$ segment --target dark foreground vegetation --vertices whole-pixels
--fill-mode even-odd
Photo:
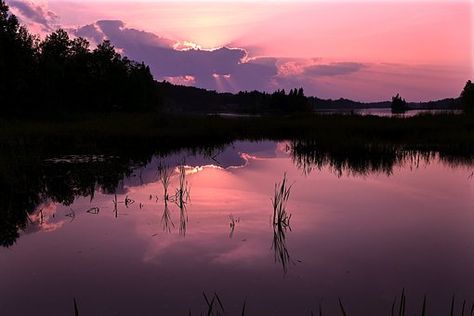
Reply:
[[[409,315],[417,315],[424,316],[431,315],[432,309],[426,294],[420,302],[411,303],[411,308],[407,308],[407,296],[403,288],[400,296],[395,296],[391,308],[387,305],[387,313],[381,315],[394,316],[403,316],[408,315],[410,310],[413,313]],[[207,306],[204,312],[200,311],[199,315],[207,315],[220,316],[227,315],[224,301],[215,291],[212,296],[203,292],[203,298]],[[471,305],[470,301],[463,300],[460,302],[456,300],[456,296],[453,295],[443,314],[451,316],[457,315],[466,316],[474,316],[474,301]],[[334,314],[334,307],[331,314],[327,312],[327,303],[325,307],[320,301],[316,310],[310,309],[309,314],[312,316],[317,315],[321,316],[325,315],[338,315],[343,316],[354,315],[345,307],[340,297],[334,304],[337,312]],[[233,314],[243,316],[250,314],[252,308],[245,298],[242,305],[241,310],[238,314]],[[73,297],[74,316],[80,316],[77,301]],[[190,309],[188,315],[194,315]],[[367,307],[368,313],[371,307]],[[439,309],[437,313],[439,316]]]

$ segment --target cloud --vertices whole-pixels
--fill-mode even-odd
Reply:
[[[94,24],[90,24],[82,27],[76,30],[72,30],[72,33],[76,36],[85,38],[97,45],[97,44],[101,43],[105,38],[106,40],[105,36],[99,28]]]
[[[318,64],[309,66],[304,69],[304,74],[310,76],[314,77],[319,76],[335,76],[351,74],[357,72],[362,69],[366,67],[366,65],[361,63],[349,62],[336,62],[338,63],[322,64]]]
[[[149,65],[156,79],[161,80],[165,79],[178,82],[186,78],[193,78],[192,82],[199,87],[215,90],[227,91],[252,90],[257,89],[268,90],[272,79],[277,73],[276,58],[262,58],[250,59],[246,50],[242,48],[235,48],[223,47],[212,50],[204,50],[191,43],[184,43],[158,36],[152,33],[126,27],[123,21],[115,20],[102,20],[90,25],[83,26],[74,31],[74,35],[85,37],[96,43],[107,39],[127,56],[132,59],[144,62]]]
[[[6,2],[17,14],[21,15],[21,19],[22,18],[28,22],[39,25],[43,31],[50,31],[54,29],[58,20],[58,16],[51,11],[47,10],[44,6],[28,1],[23,1],[11,0]]]
[[[134,60],[148,64],[157,80],[166,80],[177,84],[190,85],[213,90],[235,92],[243,90],[253,90],[272,91],[283,88],[288,90],[297,87],[303,87],[308,95],[333,96],[338,96],[337,89],[341,81],[347,80],[362,70],[369,68],[369,65],[355,62],[344,62],[326,61],[320,58],[304,59],[283,59],[268,57],[252,58],[246,49],[225,47],[212,50],[204,50],[194,43],[177,41],[159,36],[155,34],[127,27],[123,21],[117,20],[100,20],[95,23],[81,27],[75,30],[75,35],[85,37],[97,44],[107,38],[124,54]]]

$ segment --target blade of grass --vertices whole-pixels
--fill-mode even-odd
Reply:
[[[400,301],[399,312],[399,316],[403,316],[404,312],[403,308],[404,304],[404,287],[402,290]]]
[[[422,309],[422,316],[426,316],[426,294],[424,297]]]
[[[341,310],[341,312],[343,316],[347,316],[347,315],[344,308],[340,298],[338,298],[339,304],[339,306]]]
[[[396,295],[392,304],[391,312],[391,316],[394,316],[396,303],[397,298]]]
[[[246,300],[245,298],[242,309],[241,316],[245,316],[246,304]]]
[[[221,308],[223,312],[225,312],[224,307],[221,300],[220,299],[217,293],[215,292],[214,294],[217,300],[217,301]]]
[[[79,316],[78,305],[76,300],[74,296],[73,300],[74,306],[74,314],[75,316]]]

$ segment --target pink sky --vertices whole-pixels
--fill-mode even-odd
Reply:
[[[198,85],[206,88],[231,91],[256,89],[270,91],[279,88],[305,87],[306,94],[329,98],[345,97],[365,101],[386,100],[398,92],[409,100],[416,101],[458,96],[465,82],[473,77],[472,57],[472,3],[468,1],[344,1],[308,1],[295,3],[287,1],[204,2],[192,1],[64,1],[35,1],[33,5],[40,5],[44,12],[51,11],[57,16],[47,27],[63,26],[72,30],[87,25],[97,28],[96,20],[121,20],[121,24],[101,24],[100,34],[82,33],[98,39],[109,38],[124,53],[135,59],[141,59],[150,64],[157,79]],[[155,53],[148,51],[153,35],[152,45],[174,50],[194,48],[209,50],[226,46],[241,49],[243,55],[225,51],[208,55],[191,53],[167,60],[167,65],[160,64],[159,56],[175,53],[161,50]],[[163,70],[172,61],[176,62],[180,71]],[[196,64],[203,64],[213,71],[198,70]],[[15,1],[10,0],[10,4],[15,11]],[[182,63],[194,65],[189,70]],[[231,53],[240,57],[226,57]],[[27,0],[19,2],[33,4]]]

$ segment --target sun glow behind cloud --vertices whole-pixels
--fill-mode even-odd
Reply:
[[[102,19],[119,19],[126,22],[128,26],[152,32],[182,42],[192,42],[198,47],[209,49],[228,45],[248,48],[253,55],[308,58],[319,57],[375,62],[434,63],[465,64],[470,57],[472,37],[470,29],[472,17],[472,4],[466,1],[424,1],[408,2],[402,1],[380,2],[338,2],[319,1],[291,2],[245,1],[241,2],[153,1],[130,2],[124,1],[90,1],[74,2],[50,1],[50,7],[61,16],[63,23],[80,25]]]
[[[472,15],[472,3],[468,1],[297,1],[170,1],[56,1],[41,5],[59,16],[61,26],[76,29],[85,25],[98,25],[98,20],[116,20],[99,22],[108,30],[97,39],[110,38],[121,52],[151,65],[158,80],[165,79],[176,83],[226,91],[249,90],[258,89],[270,91],[274,89],[304,86],[306,93],[326,97],[342,97],[369,100],[388,99],[392,93],[400,92],[410,100],[423,100],[439,97],[457,96],[464,82],[472,76]],[[225,46],[236,48],[236,52],[221,48]],[[154,36],[158,44],[151,44]],[[162,59],[171,54],[174,58]],[[156,55],[149,51],[152,47]],[[237,52],[242,55],[231,56]]]

